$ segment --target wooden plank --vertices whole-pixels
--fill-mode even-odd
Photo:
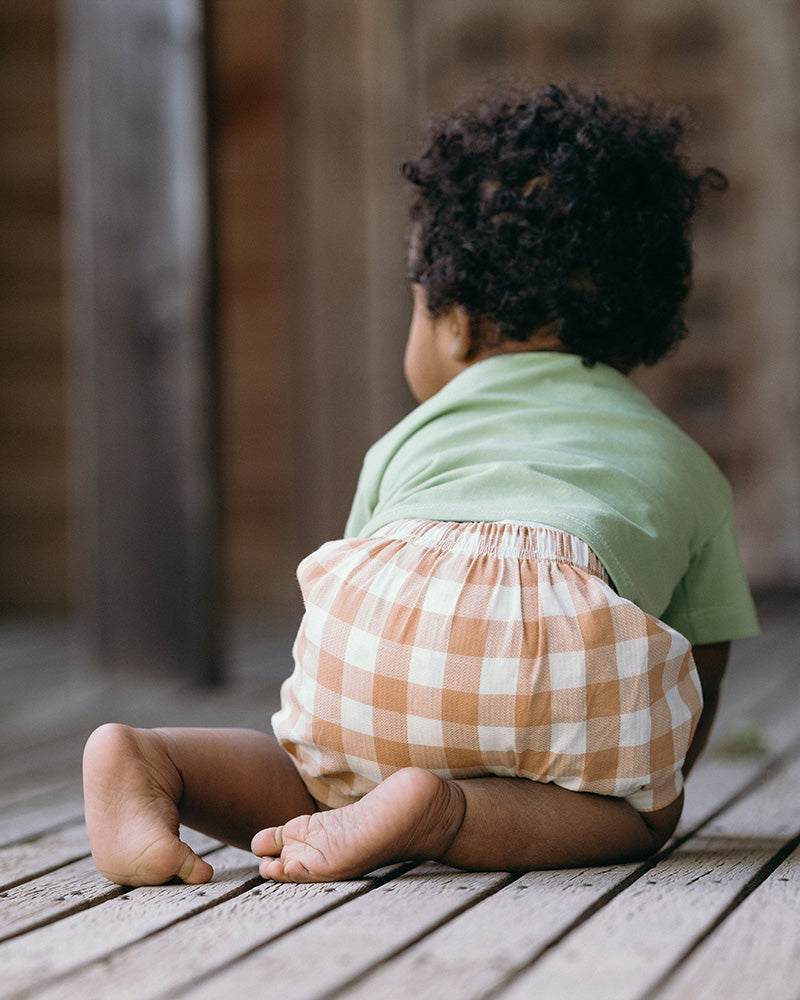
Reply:
[[[7,712],[5,705],[0,712],[0,775],[24,774],[35,755],[37,769],[50,755],[52,760],[72,764],[79,776],[82,746],[92,729],[103,722],[115,720],[138,726],[238,725],[266,729],[271,712],[278,704],[280,683],[287,670],[277,671],[266,663],[260,676],[234,686],[211,689],[187,689],[185,682],[174,680],[140,681],[87,678],[67,678],[63,684],[45,682],[35,697],[14,699]]]
[[[460,911],[506,883],[511,876],[504,873],[467,873],[432,865],[423,865],[350,901],[344,906],[330,912],[261,948],[181,995],[194,1000],[207,1000],[258,992],[265,982],[279,982],[282,994],[297,1000],[319,996],[333,990],[346,989],[348,997],[350,980],[382,962]]]
[[[547,947],[572,924],[635,876],[641,866],[626,866],[527,873],[454,918],[346,990],[347,1000],[373,1000],[377,997],[405,996],[419,1000],[480,997],[493,988],[510,972]]]
[[[77,786],[73,773],[62,777],[55,773],[53,776],[38,776],[36,780],[4,789],[0,793],[0,815],[7,817],[20,810],[26,810],[33,804],[52,798],[76,796]],[[75,769],[70,765],[70,771]]]
[[[633,920],[644,903],[632,905],[638,896],[663,912],[681,913],[693,903],[683,886],[699,873],[719,868],[730,853],[731,840],[723,838],[698,838],[677,852],[678,861],[670,861],[670,887],[675,899],[666,901],[658,870],[656,876],[643,865],[529,873],[452,921],[347,991],[348,1000],[370,1000],[374,997],[393,996],[393,984],[403,983],[404,995],[420,1000],[454,997],[482,997],[546,952],[574,927],[580,927],[599,907],[616,908],[622,921]],[[546,972],[533,984],[547,997],[577,997],[580,980],[593,982],[594,954],[584,960],[582,940],[573,945],[571,935],[552,954],[576,970],[574,979],[559,993],[559,981]],[[736,866],[740,881],[756,871],[763,860],[762,852],[743,852],[729,863]],[[584,934],[595,949],[604,949],[606,927],[596,928],[592,925]],[[631,984],[640,983],[639,971],[626,968]],[[663,923],[659,929],[661,948],[665,947]],[[596,996],[615,996],[616,984],[607,992]],[[531,996],[526,987],[521,989],[518,996]]]
[[[797,646],[797,622],[790,605],[785,608],[759,608],[762,633],[757,637],[733,643],[728,672],[722,687],[722,702],[720,706],[720,721],[724,724],[730,717],[758,710],[758,706],[773,699],[776,689],[784,685],[788,677],[796,677],[800,668]]]
[[[800,783],[793,745],[800,723],[791,669],[778,684],[766,672],[771,663],[793,659],[793,646],[783,643],[759,661],[760,684],[734,669],[721,722],[747,716],[757,706],[771,753],[721,761],[705,758],[695,772],[707,804],[697,801],[697,819],[703,819],[736,794],[780,752],[786,753],[783,768],[723,812],[713,824],[643,877],[634,878],[640,866],[531,874],[507,882],[508,876],[467,875],[430,866],[374,889],[369,879],[338,886],[245,886],[256,877],[253,859],[238,852],[216,854],[217,876],[208,887],[173,886],[124,892],[93,876],[89,859],[70,865],[69,851],[82,843],[77,824],[48,832],[39,843],[21,842],[0,850],[0,883],[13,885],[11,900],[26,908],[29,931],[0,944],[0,968],[14,970],[7,993],[0,976],[0,996],[98,997],[129,996],[138,1000],[188,990],[194,996],[236,995],[250,984],[268,982],[292,997],[319,996],[328,990],[345,997],[471,997],[494,989],[552,945],[531,971],[553,958],[583,964],[583,929],[594,926],[594,948],[616,953],[624,976],[643,990],[656,979],[640,975],[638,964],[656,939],[667,944],[665,971],[712,926],[760,871],[759,858],[770,857],[792,833],[796,813],[777,799],[800,802]],[[152,686],[149,701],[143,694],[136,712],[200,717],[217,709],[223,718],[254,711],[251,703],[263,688],[246,688],[213,698],[186,696],[161,684]],[[22,830],[30,828],[29,806],[37,802],[37,823],[48,820],[48,795],[39,795],[47,775],[47,747],[42,744],[28,793],[20,782],[14,815]],[[77,781],[64,790],[80,806]],[[735,912],[712,934],[708,945],[735,918]],[[16,905],[0,911],[1,929]],[[54,760],[63,755],[65,744],[53,743]],[[583,972],[594,983],[594,957]],[[626,923],[633,926],[633,941],[623,935]],[[73,722],[84,718],[83,708],[76,707]],[[192,959],[184,963],[174,958],[189,951]],[[558,997],[550,982],[543,995]],[[747,693],[738,697],[740,675]],[[726,769],[721,788],[717,766]],[[664,928],[664,912],[675,915]],[[759,929],[759,945],[768,953]],[[601,986],[606,974],[599,963]]]
[[[0,817],[0,845],[6,845],[30,839],[65,825],[74,823],[83,819],[83,798],[79,787],[71,784],[54,792],[34,796],[13,808],[8,806]]]
[[[0,848],[0,891],[33,879],[85,857],[89,854],[89,844],[82,816],[80,821],[53,832],[47,833],[23,842]]]
[[[68,259],[78,388],[81,470],[75,481],[83,490],[79,505],[85,623],[95,657],[104,667],[139,674],[144,667],[208,682],[220,674],[216,376],[209,240],[210,221],[204,111],[204,42],[200,0],[142,0],[112,5],[101,0],[70,0],[65,6],[65,136],[70,165],[64,194],[72,246]]]
[[[649,1000],[684,1000],[688,997],[702,997],[706,1000],[745,1000],[768,995],[771,1000],[797,1000],[800,992],[800,848],[796,848],[711,936],[702,943],[669,979],[665,987],[656,991]]]
[[[364,980],[346,995],[367,998],[391,995],[391,983],[402,982],[410,997],[481,996],[484,990],[494,989],[505,976],[533,961],[573,925],[577,925],[606,901],[624,915],[638,892],[649,898],[662,896],[662,890],[646,867],[623,866],[607,869],[530,873],[476,906]],[[687,830],[702,823],[727,801],[736,796],[768,766],[769,756],[757,756],[719,761],[710,756],[700,761],[689,785],[696,790]],[[787,751],[799,730],[796,681],[788,677],[771,687],[770,698],[760,704],[760,712],[775,751]],[[713,855],[715,849],[725,854],[732,844],[723,838],[715,844],[699,836],[680,849],[676,862],[689,880],[695,876],[698,864],[708,856],[713,867],[721,861]],[[731,711],[722,712],[722,719],[735,718],[748,702],[737,697],[739,670],[733,671],[729,696]],[[728,813],[732,829],[748,814],[750,798],[745,799],[740,812]],[[679,881],[672,886],[676,911],[683,912],[684,904]],[[750,858],[748,871],[756,870],[762,857],[756,852]],[[632,885],[618,899],[610,900],[628,881]],[[585,974],[588,966],[578,961]],[[638,870],[644,877],[635,879]]]
[[[47,788],[62,787],[69,784],[75,786],[80,783],[82,750],[86,737],[82,734],[71,738],[54,741],[52,748],[45,745],[30,748],[27,753],[15,754],[0,758],[0,814],[8,805],[34,796]]]
[[[654,866],[646,876],[579,926],[560,946],[544,955],[530,970],[516,977],[508,988],[497,995],[505,1000],[523,1000],[540,994],[555,998],[578,996],[591,981],[593,1000],[623,1000],[642,996],[711,927],[774,856],[800,829],[800,759],[794,761],[717,818],[711,825]]]
[[[687,782],[686,802],[678,833],[684,833],[693,828],[745,784],[748,777],[753,780],[770,760],[778,757],[794,744],[797,735],[800,710],[797,697],[798,671],[792,657],[788,655],[777,660],[775,669],[769,669],[766,677],[759,678],[760,671],[735,669],[729,678],[733,697],[728,699],[724,691],[720,714],[708,750]],[[737,752],[733,737],[742,722],[752,727],[763,744],[763,749],[740,747]],[[750,678],[754,673],[761,683],[750,687]],[[732,742],[733,746],[724,751],[725,742]]]
[[[56,872],[81,859],[89,859],[90,846],[82,814],[79,819],[58,829],[48,831],[0,848],[0,891],[32,882],[43,875]],[[186,829],[180,836],[197,851],[204,853],[221,849],[221,844],[198,832]]]
[[[36,982],[38,1000],[75,998],[104,1000],[111,995],[117,1000],[143,1000],[173,992],[277,938],[292,940],[299,927],[324,914],[340,912],[342,905],[370,890],[376,881],[370,878],[333,884],[301,886],[262,883],[251,856],[229,849],[215,856],[216,874],[211,884],[196,887],[176,886],[136,889],[97,908],[38,931],[21,954],[7,953],[0,944],[0,966],[4,971],[0,994],[8,982]],[[306,964],[316,965],[317,957],[306,954],[301,957]],[[174,956],[188,953],[192,956],[187,961],[176,961]],[[389,877],[395,869],[387,869],[381,877]]]
[[[110,883],[100,876],[90,858],[83,858],[59,869],[4,891],[0,899],[0,941],[6,940],[62,917],[121,894],[124,890]]]
[[[0,895],[0,942],[14,938],[78,912],[98,905],[125,893],[125,888],[111,883],[98,873],[91,857],[84,857],[39,876],[28,879],[3,891]],[[197,852],[209,856],[212,864],[215,853],[222,850],[221,845],[200,834],[187,830],[186,839]]]
[[[782,753],[794,742],[797,732],[797,692],[799,668],[796,653],[796,627],[790,614],[775,608],[762,614],[763,633],[755,638],[734,644],[727,676],[723,685],[720,706],[709,746],[687,783],[685,805],[678,832],[684,834],[702,822],[763,769],[770,757]],[[740,747],[739,752],[723,751],[725,743],[736,744],[731,738],[743,723],[752,726],[762,740],[763,749]]]
[[[201,886],[176,886],[148,887],[126,891],[105,883],[105,895],[93,897],[104,899],[101,905],[68,914],[57,922],[52,922],[30,934],[0,943],[0,966],[4,970],[0,985],[0,996],[15,996],[18,991],[36,989],[57,978],[56,992],[60,997],[102,995],[102,991],[92,995],[92,981],[98,980],[98,972],[107,985],[113,963],[94,966],[94,972],[76,979],[75,985],[61,979],[72,970],[100,960],[166,927],[179,923],[221,901],[243,892],[260,880],[254,858],[244,852],[227,847],[209,856],[215,867],[215,877],[211,883]],[[130,977],[131,994],[142,998],[142,970],[148,966],[141,966]],[[163,965],[156,975],[163,984]],[[186,941],[185,930],[179,934]]]

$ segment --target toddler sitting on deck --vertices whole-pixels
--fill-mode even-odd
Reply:
[[[99,728],[87,742],[84,758],[86,818],[96,865],[107,878],[128,885],[207,881],[213,869],[178,838],[181,823],[258,854],[262,876],[284,882],[352,878],[394,860],[431,859],[474,870],[520,870],[618,862],[647,857],[669,839],[681,814],[683,779],[707,740],[731,640],[756,633],[757,622],[736,549],[729,488],[711,460],[637,390],[627,376],[638,364],[654,364],[680,340],[691,269],[689,226],[704,187],[725,187],[717,171],[691,172],[677,150],[683,131],[682,116],[551,86],[529,94],[502,95],[432,121],[423,154],[403,167],[413,191],[409,258],[414,307],[405,360],[405,376],[420,405],[369,451],[344,538],[324,545],[298,567],[305,610],[272,736],[250,730]]]

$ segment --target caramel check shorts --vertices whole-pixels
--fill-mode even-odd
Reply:
[[[513,523],[458,523],[401,520],[368,537],[328,542],[301,563],[298,572],[306,610],[294,647],[295,669],[281,689],[282,706],[272,719],[276,737],[291,754],[311,795],[322,804],[334,808],[358,799],[398,768],[418,765],[446,778],[498,775],[555,783],[568,789],[626,798],[639,811],[651,811],[667,805],[681,793],[681,769],[703,702],[689,641],[614,592],[596,556],[578,538],[549,528]]]

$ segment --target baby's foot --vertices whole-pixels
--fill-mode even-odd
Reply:
[[[90,737],[85,748],[83,762],[86,822],[96,867],[107,879],[121,885],[158,885],[175,878],[191,884],[208,882],[214,870],[179,839],[178,803],[183,790],[182,779],[169,754],[166,737],[157,731],[139,730],[117,724],[100,726]]]
[[[359,876],[391,862],[435,859],[445,853],[457,834],[464,816],[465,800],[458,787],[421,768],[406,768],[396,772],[358,801],[342,808],[294,818],[284,825],[260,831],[252,840],[253,852],[264,859],[259,866],[263,877],[286,882],[335,881]]]

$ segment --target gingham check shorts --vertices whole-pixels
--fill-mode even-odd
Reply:
[[[568,789],[624,797],[639,811],[652,811],[673,802],[682,789],[681,769],[703,702],[688,640],[614,592],[597,557],[578,538],[549,528],[511,523],[458,523],[401,520],[368,537],[328,542],[302,562],[297,572],[306,608],[294,649],[295,669],[281,689],[282,708],[272,717],[276,737],[291,754],[312,797],[331,808],[355,801],[400,767],[419,766],[451,779],[498,774],[555,783]]]

